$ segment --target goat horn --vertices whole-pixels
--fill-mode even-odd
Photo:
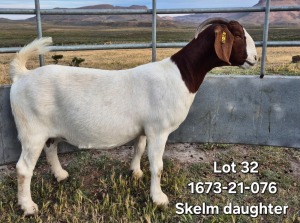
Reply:
[[[200,24],[196,30],[195,35],[195,39],[197,38],[199,34],[205,26],[217,23],[226,24],[228,24],[229,20],[228,20],[224,18],[218,17],[213,17],[215,18],[211,18],[207,19]]]

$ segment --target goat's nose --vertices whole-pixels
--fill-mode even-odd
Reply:
[[[257,56],[255,54],[254,59],[256,62],[257,60]]]

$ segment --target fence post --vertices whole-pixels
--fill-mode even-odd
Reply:
[[[266,2],[265,15],[264,22],[263,39],[262,55],[261,62],[261,69],[260,76],[262,79],[265,74],[266,57],[267,51],[268,32],[269,30],[269,23],[270,5],[270,1],[272,0],[267,0]]]
[[[156,60],[156,14],[157,16],[156,9],[156,0],[152,0],[152,62],[155,62]]]
[[[41,21],[40,8],[40,4],[39,0],[35,0],[35,4],[36,18],[36,23],[37,23],[36,27],[37,35],[39,39],[42,38],[42,26]],[[40,66],[43,66],[44,64],[44,57],[43,55],[39,55],[39,58]]]

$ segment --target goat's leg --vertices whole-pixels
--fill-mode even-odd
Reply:
[[[147,135],[147,142],[148,154],[150,165],[151,177],[151,181],[150,194],[154,203],[158,205],[167,205],[168,203],[168,197],[162,192],[160,183],[163,167],[163,161],[162,159],[165,147],[166,142],[168,137],[168,134],[160,134],[162,135],[157,135],[153,137],[148,137]]]
[[[38,206],[32,201],[31,192],[30,188],[31,180],[36,163],[41,153],[43,146],[45,142],[41,140],[35,141],[36,142],[31,141],[30,143],[24,143],[21,139],[22,145],[22,152],[18,162],[16,166],[17,171],[18,185],[18,203],[24,211],[24,215],[32,215],[38,213]]]
[[[59,140],[55,139],[48,139],[44,147],[44,150],[46,154],[46,158],[51,167],[51,170],[58,182],[63,180],[67,178],[69,175],[67,171],[63,169],[59,161],[57,153],[57,147]]]
[[[140,164],[141,158],[145,150],[146,144],[146,136],[139,136],[136,140],[134,146],[134,153],[133,158],[131,162],[130,170],[132,170],[134,178],[138,179],[142,177],[143,175],[143,173],[140,167]]]

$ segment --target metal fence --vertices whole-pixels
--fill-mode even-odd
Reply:
[[[81,45],[59,46],[54,46],[50,49],[53,51],[70,51],[91,50],[114,49],[133,49],[152,48],[152,61],[156,61],[156,48],[171,48],[182,47],[186,45],[186,42],[169,43],[157,43],[156,38],[156,14],[178,14],[201,13],[225,13],[248,12],[265,12],[265,18],[263,32],[263,40],[255,42],[256,46],[262,46],[261,69],[261,74],[265,75],[265,70],[267,46],[300,46],[300,41],[268,41],[269,21],[269,13],[273,11],[300,11],[300,6],[277,6],[271,7],[270,4],[271,0],[266,0],[266,6],[248,7],[217,8],[187,9],[156,9],[156,0],[152,0],[152,9],[40,9],[40,4],[39,0],[35,0],[35,9],[14,9],[4,8],[0,9],[0,14],[35,14],[36,16],[37,37],[42,38],[42,26],[41,15],[111,15],[134,14],[152,14],[152,43],[134,44],[121,44],[99,45]],[[10,47],[8,48],[0,48],[0,53],[9,53],[16,52],[21,49],[18,47]],[[40,64],[43,65],[43,57],[40,55]]]

